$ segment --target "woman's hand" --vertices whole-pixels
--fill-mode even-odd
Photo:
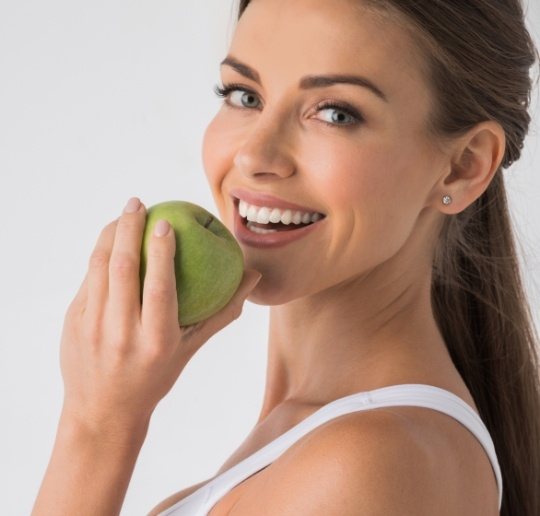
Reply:
[[[256,284],[261,275],[255,271],[246,271],[241,284],[228,305],[207,320],[187,327],[179,327],[174,261],[176,247],[174,233],[166,222],[157,224],[164,234],[160,236],[153,234],[148,250],[148,261],[141,306],[139,277],[140,255],[146,216],[146,209],[137,198],[132,198],[121,216],[103,229],[90,259],[87,273],[79,290],[69,307],[65,316],[60,355],[61,369],[64,382],[64,402],[62,415],[76,421],[91,429],[124,428],[147,424],[156,405],[170,390],[186,365],[195,353],[210,337],[240,316],[244,301]]]

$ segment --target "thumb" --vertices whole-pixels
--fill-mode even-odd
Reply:
[[[225,309],[228,314],[228,322],[233,322],[231,321],[239,318],[242,312],[243,306],[246,299],[257,285],[262,277],[261,273],[253,269],[244,270],[244,274],[241,282],[236,292]]]
[[[262,274],[254,269],[249,269],[244,272],[243,278],[238,288],[238,295],[242,298],[246,298],[254,289],[262,278]]]
[[[245,300],[256,286],[262,277],[262,274],[252,268],[244,271],[243,277],[235,293],[226,306],[206,320],[197,324],[193,331],[197,334],[201,342],[206,342],[209,338],[232,322],[240,317]]]

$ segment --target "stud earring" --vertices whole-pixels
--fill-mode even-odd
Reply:
[[[447,195],[445,195],[442,199],[442,201],[444,205],[448,205],[452,203],[453,200],[451,196]]]

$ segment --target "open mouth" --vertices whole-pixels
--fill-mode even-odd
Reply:
[[[327,216],[321,213],[315,212],[311,215],[311,219],[307,222],[300,221],[296,223],[291,221],[288,224],[282,221],[276,222],[260,223],[258,222],[248,221],[248,218],[240,215],[241,223],[250,230],[256,233],[262,234],[297,230],[311,225],[325,218]],[[240,200],[235,197],[234,202],[236,211],[239,212],[239,206]]]

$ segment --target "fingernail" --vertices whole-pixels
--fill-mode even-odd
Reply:
[[[169,231],[170,227],[170,225],[167,220],[160,219],[156,224],[154,228],[154,235],[158,237],[162,237],[166,235]]]
[[[126,205],[124,209],[124,213],[135,213],[139,208],[141,204],[140,200],[136,197],[131,197],[133,198],[130,198]]]

